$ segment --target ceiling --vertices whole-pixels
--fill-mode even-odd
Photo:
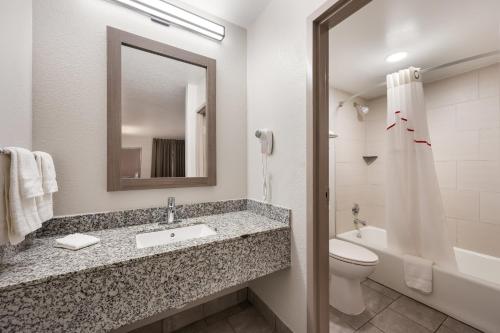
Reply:
[[[182,2],[228,21],[235,24],[246,28],[254,21],[271,0],[245,0],[241,1],[233,0],[182,0]]]
[[[126,46],[122,46],[122,103],[123,107],[122,122],[124,134],[133,135],[146,135],[160,137],[184,137],[185,131],[186,85],[191,84],[204,84],[206,72],[204,68],[136,49]]]
[[[409,66],[428,68],[478,54],[500,49],[500,0],[420,0],[416,1],[388,0],[374,0],[355,14],[335,27],[330,32],[330,82],[336,88],[353,94],[363,92],[362,97],[369,99],[377,97],[385,93],[385,88],[373,89],[371,88],[384,81],[387,74]],[[499,56],[452,67],[447,69],[424,74],[424,81],[431,81],[457,74],[499,61]],[[400,51],[408,51],[408,57],[399,63],[388,63],[384,60],[388,55]]]

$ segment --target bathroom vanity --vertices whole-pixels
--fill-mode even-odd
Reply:
[[[178,208],[178,216],[182,221],[173,225],[158,225],[165,217],[165,208],[142,209],[127,211],[57,218],[52,220],[21,250],[3,259],[0,272],[0,332],[94,332],[109,331],[168,310],[176,309],[207,296],[289,267],[290,263],[290,210],[244,199],[230,201],[182,206]],[[138,248],[137,235],[188,226],[197,226],[201,224],[214,232],[210,235],[157,246]],[[76,251],[54,248],[55,239],[72,232],[82,232],[101,238],[101,243]]]
[[[252,280],[290,267],[290,210],[250,200],[241,199],[176,207],[171,199],[168,207],[140,209],[54,218],[46,223],[19,246],[0,248],[0,332],[107,332],[154,316],[163,315]],[[107,188],[109,192],[184,187],[205,187],[217,185],[216,125],[216,60],[208,57],[111,27],[107,27]],[[82,233],[99,238],[100,243],[75,251],[55,247],[55,240],[74,233]],[[61,189],[67,179],[62,172]],[[208,196],[218,192],[203,192]],[[120,201],[116,195],[111,201]]]

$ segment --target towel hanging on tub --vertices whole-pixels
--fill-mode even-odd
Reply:
[[[408,287],[415,289],[424,293],[428,294],[432,293],[433,287],[433,273],[432,271],[434,263],[430,260],[425,259],[420,257],[408,255],[404,255],[403,259],[404,261],[404,268],[405,282]]]

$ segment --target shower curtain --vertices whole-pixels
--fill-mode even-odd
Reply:
[[[385,194],[386,198],[387,234],[389,247],[401,253],[422,257],[448,267],[456,265],[452,247],[447,236],[446,219],[439,188],[434,163],[428,129],[424,99],[424,94],[419,69],[411,67],[395,73],[387,75],[387,94],[386,167],[387,177]]]

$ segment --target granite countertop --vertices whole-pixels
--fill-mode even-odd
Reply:
[[[85,271],[95,271],[147,258],[160,257],[166,254],[170,255],[178,251],[210,243],[225,242],[247,235],[253,235],[283,229],[290,229],[289,224],[277,221],[250,211],[240,211],[228,213],[186,219],[175,225],[161,225],[157,223],[147,224],[95,231],[86,233],[100,238],[101,242],[95,245],[77,251],[73,251],[54,247],[55,239],[63,236],[36,238],[28,248],[5,261],[0,266],[0,291],[9,290],[40,283]],[[206,224],[213,229],[217,231],[217,235],[160,246],[140,249],[136,248],[135,235],[142,232],[165,230],[200,223]]]

